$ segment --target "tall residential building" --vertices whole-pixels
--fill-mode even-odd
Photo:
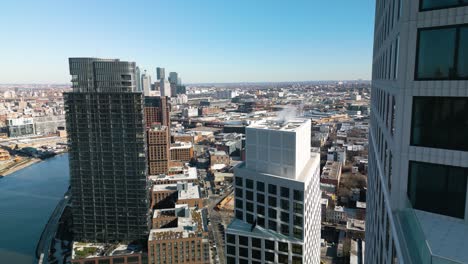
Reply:
[[[171,97],[171,85],[166,79],[162,79],[161,78],[159,87],[160,89],[160,95],[162,96]]]
[[[389,1],[377,0],[376,10],[375,33],[373,64],[371,127],[369,141],[369,169],[366,229],[366,263],[468,263],[468,207],[467,198],[468,156],[468,81],[468,9],[466,1],[437,1],[429,0],[411,1],[393,0]]]
[[[178,79],[178,73],[176,72],[170,72],[169,75],[168,79],[171,84],[173,84],[177,85]]]
[[[159,124],[159,125],[168,126],[170,125],[170,104],[168,98],[163,96],[146,96],[145,99],[144,109],[146,125],[148,127]]]
[[[139,67],[136,67],[136,78],[135,76],[136,84],[136,90],[138,91],[142,91],[141,78],[141,73]]]
[[[167,126],[155,125],[147,130],[148,156],[147,155],[148,161],[149,175],[168,174],[169,167],[169,163],[171,158],[170,145],[170,131]]]
[[[157,80],[165,79],[165,68],[156,67],[158,68],[156,68]]]
[[[146,69],[145,71],[141,76],[141,87],[145,96],[149,96],[150,95],[151,85],[151,77],[148,73],[147,75]]]
[[[320,163],[320,154],[312,153],[310,148],[311,126],[310,120],[300,119],[293,119],[286,121],[263,120],[253,124],[246,128],[246,162],[235,170],[235,218],[228,227],[226,231],[226,263],[230,264],[239,263],[305,263],[316,264],[320,263],[320,224],[321,216],[319,183]]]
[[[135,63],[111,59],[83,58],[70,58],[69,63],[72,80],[72,92],[64,93],[66,112],[66,122],[68,134],[71,183],[74,240],[93,242],[128,241],[146,239],[149,232],[149,185],[146,174],[145,124],[143,110],[143,94],[136,91],[136,80]]]

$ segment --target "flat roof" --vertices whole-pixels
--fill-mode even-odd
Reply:
[[[205,218],[206,217],[202,210],[196,210],[187,206],[189,205],[179,205],[179,207],[165,210],[175,210],[178,208],[190,213],[188,215],[182,216],[177,217],[177,227],[167,228],[159,228],[150,230],[149,241],[171,239],[186,238],[192,236],[194,236],[198,233],[205,232],[207,227],[203,224],[206,223]]]
[[[118,243],[111,244],[107,243],[91,243],[75,241],[74,240],[72,248],[72,259],[82,259],[98,257],[107,256],[114,256],[136,254],[142,252],[142,247],[130,244]]]
[[[294,131],[298,128],[305,124],[309,121],[309,119],[293,118],[288,120],[280,119],[276,119],[278,118],[274,119],[265,119],[258,121],[252,123],[248,128],[262,129],[273,130],[290,131]]]

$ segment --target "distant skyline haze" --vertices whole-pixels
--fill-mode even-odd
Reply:
[[[68,57],[91,57],[114,58],[136,62],[142,71],[146,69],[156,80],[156,67],[164,67],[167,72],[178,72],[184,83],[272,82],[283,81],[335,80],[370,79],[372,60],[374,14],[375,4],[373,0],[348,1],[344,0],[325,2],[301,0],[288,2],[276,0],[240,1],[219,1],[213,0],[191,1],[174,0],[170,1],[94,1],[90,0],[74,1],[47,0],[43,1],[21,0],[0,2],[0,30],[3,34],[0,51],[3,61],[0,65],[0,83],[69,83]]]

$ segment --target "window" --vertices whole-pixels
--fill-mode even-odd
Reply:
[[[257,193],[257,203],[261,203],[264,204],[264,202],[265,198],[263,194]]]
[[[293,224],[297,226],[302,226],[303,224],[303,218],[299,216],[294,215],[293,218]]]
[[[294,226],[293,231],[294,237],[299,239],[303,239],[302,230],[302,229],[295,227]]]
[[[240,220],[243,220],[243,212],[239,210],[236,210],[236,218]]]
[[[298,257],[294,256],[292,258],[292,264],[300,264],[304,263],[302,261],[302,257]]]
[[[285,200],[281,199],[281,209],[284,210],[288,211],[289,209],[289,200]]]
[[[257,191],[259,191],[264,192],[265,188],[265,186],[263,182],[261,182],[257,181]]]
[[[288,260],[288,255],[278,254],[278,261],[279,263],[283,263],[287,264],[289,263]]]
[[[292,244],[292,252],[295,254],[302,254],[302,245],[298,244]]]
[[[418,55],[417,66],[417,79],[448,79],[453,76],[454,66],[454,60],[456,36],[456,28],[445,28],[443,29],[428,29],[420,30],[419,35]]]
[[[303,212],[303,205],[299,203],[294,202],[293,205],[293,212],[297,214],[301,214],[302,216]]]
[[[235,205],[237,209],[243,209],[243,201],[240,199],[236,199],[235,202],[236,204]]]
[[[250,179],[246,179],[246,187],[250,189],[253,189],[253,180]]]
[[[465,139],[468,134],[468,97],[414,97],[413,102],[411,138],[411,145],[417,146],[437,148],[459,150],[468,151],[468,141]]]
[[[250,224],[253,224],[254,222],[254,218],[252,214],[246,213],[246,222]]]
[[[249,240],[248,237],[243,236],[239,236],[239,245],[248,246],[249,246],[249,242],[248,244]]]
[[[253,212],[253,203],[250,202],[246,202],[246,210],[250,212]]]
[[[256,259],[261,260],[261,251],[259,250],[252,249],[252,258]]]
[[[288,243],[278,242],[278,250],[283,252],[287,252],[289,251],[288,248]]]
[[[248,258],[248,254],[249,250],[248,249],[243,247],[239,247],[239,256],[245,257]]]
[[[294,200],[298,201],[302,201],[304,200],[303,195],[303,191],[295,190],[294,190]]]
[[[275,260],[275,254],[270,252],[264,252],[265,261],[269,261],[274,262]]]
[[[230,255],[234,255],[234,256],[236,255],[236,251],[235,246],[232,246],[228,245],[227,248],[227,253]]]
[[[227,260],[227,264],[236,264],[236,260],[235,257],[229,257],[228,255]]]
[[[415,76],[415,80],[464,80],[468,79],[468,35],[468,24],[455,26],[432,28],[423,28],[418,30],[418,46]]]
[[[289,188],[285,187],[281,187],[280,189],[281,195],[281,197],[285,198],[289,198]]]
[[[261,205],[258,205],[257,203],[257,214],[265,215],[265,207]]]
[[[268,187],[268,192],[271,194],[276,195],[277,193],[277,186],[272,184],[269,184]]]
[[[270,230],[277,231],[277,225],[276,221],[269,220],[268,223],[268,227]]]
[[[257,219],[257,224],[262,227],[264,228],[265,226],[265,219],[262,217],[258,216]]]
[[[281,234],[285,235],[289,235],[289,225],[283,224],[281,224]]]
[[[268,198],[268,203],[270,207],[276,207],[277,205],[277,201],[276,197],[270,196]]]
[[[268,210],[269,218],[276,219],[277,215],[277,213],[275,209],[269,208]]]
[[[237,177],[235,179],[236,185],[242,187],[243,185],[243,178]]]
[[[246,190],[246,199],[252,201],[253,201],[253,192],[251,191]]]
[[[419,162],[410,161],[409,167],[408,186],[408,196],[414,208],[425,211],[460,218],[464,218],[467,186],[468,169],[459,167]]]
[[[275,250],[275,245],[274,241],[265,240],[265,249],[274,250]]]
[[[243,197],[243,190],[239,188],[234,189],[236,190],[235,193],[236,197],[241,198]]]
[[[284,222],[288,223],[289,221],[289,213],[283,212],[281,212],[281,221]]]
[[[261,248],[261,239],[251,237],[253,238],[251,238],[252,240],[252,247]]]
[[[235,240],[235,235],[229,234],[227,234],[227,242],[231,244],[235,244],[236,243]]]
[[[420,11],[428,11],[438,9],[450,8],[460,6],[468,5],[468,1],[464,0],[421,0],[420,3]]]

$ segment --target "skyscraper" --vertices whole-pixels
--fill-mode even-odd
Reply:
[[[170,154],[170,109],[167,97],[155,97],[151,96],[149,97],[145,97],[145,118],[147,127],[148,161],[148,165],[149,175],[167,174],[168,172],[171,155]]]
[[[311,120],[299,119],[284,121],[265,120],[257,122],[246,128],[246,163],[235,169],[235,218],[228,227],[226,231],[226,263],[230,264],[239,263],[263,263],[267,262],[276,263],[305,263],[318,264],[320,260],[320,220],[321,216],[319,180],[320,168],[320,154],[310,152]]]
[[[171,85],[167,80],[163,79],[161,79],[160,82],[160,94],[163,98],[164,96],[168,97],[171,97]]]
[[[177,85],[178,79],[178,73],[176,72],[171,72],[169,73],[169,77],[168,79],[171,84],[173,84]]]
[[[139,67],[136,67],[136,78],[135,76],[136,84],[136,90],[138,91],[142,91],[141,80],[141,73]]]
[[[366,229],[366,263],[468,263],[467,239],[468,231],[467,187],[468,167],[468,89],[468,17],[466,1],[434,1],[430,0],[412,1],[393,0],[389,1],[377,0],[376,12],[373,68],[371,122],[369,141],[369,169]]]
[[[145,123],[143,113],[143,94],[136,91],[136,67],[134,62],[119,61],[118,59],[70,58],[69,63],[73,91],[64,94],[69,145],[69,153],[72,197],[73,201],[73,222],[74,240],[79,241],[102,242],[117,241],[129,241],[147,238],[149,230],[149,187],[146,174]]]
[[[157,75],[157,80],[165,79],[165,68],[163,68],[157,67],[156,71]]]
[[[150,95],[151,85],[151,77],[148,73],[147,75],[146,69],[145,71],[141,76],[141,83],[142,89],[144,93],[145,96],[149,96]]]

